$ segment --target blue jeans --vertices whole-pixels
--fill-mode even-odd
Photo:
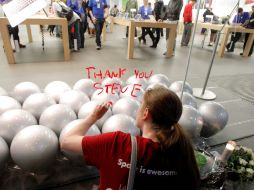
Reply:
[[[95,25],[96,37],[96,42],[97,46],[101,46],[101,35],[105,20],[106,19],[96,19]]]

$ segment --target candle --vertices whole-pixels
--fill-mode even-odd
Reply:
[[[228,141],[228,142],[221,156],[221,161],[223,162],[227,162],[227,161],[233,152],[236,146],[236,143],[233,141]]]

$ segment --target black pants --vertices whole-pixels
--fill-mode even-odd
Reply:
[[[153,43],[155,44],[153,45],[157,45],[159,42],[161,34],[162,31],[163,33],[163,29],[159,28],[155,28],[156,36],[154,39]]]
[[[145,36],[148,34],[153,42],[154,42],[154,38],[155,39],[153,35],[153,33],[151,29],[152,28],[142,27],[142,32],[141,39],[142,37],[143,41],[146,41]]]
[[[126,29],[126,38],[128,38],[129,30],[129,26],[127,26]],[[135,27],[135,37],[137,37],[137,29]]]
[[[234,51],[235,45],[238,40],[239,42],[240,37],[241,39],[241,34],[243,33],[235,32],[237,33],[232,33],[230,42],[226,45],[228,46],[226,46],[229,51]]]
[[[87,25],[88,25],[86,20],[85,20],[81,22],[80,23],[80,39],[81,43],[80,47],[83,48],[84,48],[85,38],[85,33],[87,29]]]
[[[246,33],[245,35],[245,39],[243,48],[244,50],[247,43],[249,37],[249,33]],[[253,52],[254,44],[254,40],[250,49],[249,56],[251,56]]]
[[[12,35],[13,35],[13,39],[15,40],[19,40],[17,41],[20,42],[19,35],[19,30],[18,26],[12,27],[9,25],[8,26],[9,34]]]
[[[96,19],[95,25],[96,37],[96,42],[97,46],[101,46],[101,36],[104,23],[105,19]]]

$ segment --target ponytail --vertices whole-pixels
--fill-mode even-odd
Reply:
[[[188,189],[191,190],[191,189],[196,190],[197,188],[200,184],[200,176],[198,167],[196,161],[193,146],[191,140],[185,133],[180,125],[180,124],[177,123],[171,127],[165,128],[160,128],[157,133],[156,136],[157,138],[160,142],[160,147],[163,152],[167,155],[167,153],[172,152],[169,150],[173,149],[177,150],[177,155],[176,155],[179,159],[179,163],[181,163],[179,166],[179,172],[186,175],[189,178],[193,178],[189,180],[191,184],[187,184],[189,185]],[[167,163],[167,161],[164,162]],[[189,173],[190,175],[187,174]]]

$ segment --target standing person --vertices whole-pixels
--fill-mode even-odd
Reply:
[[[167,7],[166,11],[166,15],[165,19],[167,19],[169,21],[173,21],[178,23],[180,15],[183,5],[183,0],[170,0]],[[166,29],[166,40],[168,40],[170,29]],[[176,40],[176,37],[178,36],[175,36],[174,47],[173,49],[175,53]],[[163,54],[166,55],[166,52]],[[177,33],[175,34],[177,35]]]
[[[128,13],[130,16],[132,13],[131,9],[132,10],[135,10],[137,14],[138,10],[138,4],[137,0],[128,0],[126,4],[125,13]],[[128,38],[129,28],[127,25],[126,30],[126,38]],[[135,37],[137,37],[137,31],[135,27]]]
[[[188,45],[191,35],[193,23],[192,25],[192,10],[193,6],[196,2],[196,0],[190,0],[188,4],[185,6],[183,15],[184,19],[184,29],[181,42],[181,46],[188,46]]]
[[[101,35],[105,20],[105,19],[108,15],[108,11],[107,4],[106,0],[89,0],[89,9],[90,7],[89,13],[91,16],[92,20],[95,25],[96,37],[96,45],[97,45],[96,49],[99,50],[101,49]]]
[[[237,15],[236,14],[233,20],[233,23],[238,24],[241,26],[249,19],[249,14],[248,12],[244,12],[242,8],[238,8]],[[231,38],[229,43],[226,46],[227,52],[234,52],[235,45],[237,41],[241,38],[242,33],[238,32],[235,32],[231,34]]]
[[[143,7],[142,5],[139,9],[139,14],[141,14],[142,19],[146,20],[149,19],[149,15],[153,15],[153,11],[151,7],[150,5],[149,7],[148,0],[143,0]],[[142,39],[143,40],[143,44],[146,44],[146,38],[145,38],[148,33],[151,39],[153,43],[154,42],[154,38],[153,33],[151,30],[151,28],[146,27],[142,27],[142,34],[138,39],[140,44]]]
[[[157,0],[154,5],[154,12],[155,20],[158,21],[163,19],[162,16],[162,14],[161,13],[164,6],[164,4],[162,0]],[[155,28],[156,36],[153,42],[153,45],[149,47],[154,48],[156,48],[158,43],[159,43],[161,32],[161,30],[164,30],[160,28]]]
[[[246,28],[253,29],[254,29],[254,4],[252,7],[252,12],[248,23],[246,27]],[[245,37],[243,49],[244,51],[247,42],[250,35],[251,34],[247,33],[246,32]],[[254,44],[254,40],[250,49],[250,51],[248,55],[249,56],[251,56],[253,52]],[[240,55],[243,55],[243,53],[240,53]]]
[[[193,148],[190,139],[186,136],[178,122],[182,113],[182,103],[175,93],[163,87],[150,89],[145,92],[142,104],[138,111],[136,119],[136,125],[142,132],[142,136],[135,137],[137,141],[137,167],[134,185],[134,189],[162,189],[185,190],[197,190],[199,185],[200,177],[199,172],[195,158]],[[97,106],[93,112],[81,123],[70,130],[63,138],[61,145],[62,149],[83,155],[87,164],[96,166],[100,171],[100,190],[112,189],[116,190],[121,189],[126,189],[130,164],[131,150],[131,138],[130,134],[125,133],[118,131],[95,136],[83,136],[93,124],[105,114],[109,108],[110,103],[106,103]]]

